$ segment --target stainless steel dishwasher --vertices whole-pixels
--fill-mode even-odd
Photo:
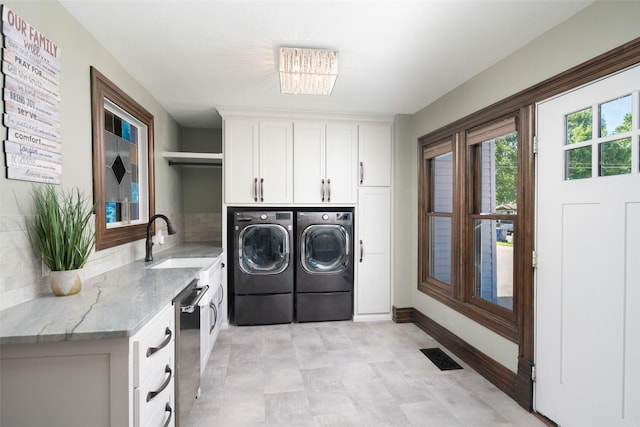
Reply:
[[[193,280],[173,301],[175,310],[175,329],[177,333],[175,339],[176,346],[175,361],[176,368],[175,376],[176,414],[177,412],[176,426],[186,425],[189,415],[194,403],[200,392],[200,333],[200,309],[198,304],[208,290],[210,286],[197,287],[197,280]]]

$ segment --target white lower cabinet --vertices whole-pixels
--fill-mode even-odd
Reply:
[[[174,425],[173,418],[173,408],[175,408],[175,389],[174,385],[175,371],[175,323],[173,306],[170,305],[164,309],[131,338],[133,354],[134,420],[134,427],[144,427],[153,419],[161,419],[170,420],[168,425]]]
[[[173,306],[169,304],[132,337],[29,344],[4,345],[0,347],[0,376],[2,383],[0,390],[0,426],[23,426],[72,427],[175,426],[174,360],[175,350],[175,331]]]
[[[390,189],[386,187],[361,187],[358,191],[357,219],[358,241],[355,242],[357,261],[356,265],[357,271],[355,314],[356,319],[360,316],[364,318],[376,316],[387,319],[391,313],[391,204]]]
[[[208,282],[209,288],[206,294],[199,303],[200,307],[201,343],[200,342],[201,356],[200,366],[201,368],[201,376],[203,375],[212,352],[223,322],[224,310],[223,304],[224,296],[224,291],[222,279],[222,263],[220,257],[216,264],[210,272]]]

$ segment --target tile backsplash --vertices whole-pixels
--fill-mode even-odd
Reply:
[[[222,213],[185,213],[184,218],[185,242],[217,241],[221,241],[222,237]]]

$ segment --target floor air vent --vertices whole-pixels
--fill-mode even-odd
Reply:
[[[421,349],[420,351],[434,363],[439,369],[443,371],[449,370],[464,369],[456,362],[439,348],[430,348],[428,349]]]

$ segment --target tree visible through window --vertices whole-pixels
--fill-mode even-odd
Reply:
[[[565,122],[566,132],[565,165],[565,180],[572,180],[590,178],[594,177],[594,161],[598,165],[597,176],[611,176],[631,173],[632,163],[632,143],[630,137],[615,139],[610,137],[632,131],[632,95],[627,95],[610,101],[599,104],[597,110],[598,115],[596,123],[594,119],[593,108],[589,107],[567,115]],[[594,132],[597,122],[598,131]],[[592,156],[597,156],[596,160]]]
[[[525,246],[521,240],[523,229],[522,209],[530,209],[523,195],[523,177],[528,177],[528,185],[532,184],[532,134],[520,131],[520,123],[526,123],[525,129],[531,129],[533,115],[530,109],[522,109],[509,115],[469,128],[451,128],[446,134],[437,133],[430,139],[422,140],[422,158],[420,185],[421,200],[419,261],[420,290],[511,339],[517,337],[518,293],[525,280],[531,255],[525,259]],[[531,187],[524,193],[531,194]]]
[[[490,139],[482,141],[482,137],[470,138],[470,156],[473,165],[469,171],[472,179],[473,205],[470,217],[473,222],[473,275],[474,279],[473,296],[509,310],[513,309],[513,264],[514,260],[513,245],[515,236],[513,225],[517,215],[518,185],[518,135],[510,126],[507,130],[501,129],[486,132]],[[508,134],[498,135],[502,131],[508,131]]]

